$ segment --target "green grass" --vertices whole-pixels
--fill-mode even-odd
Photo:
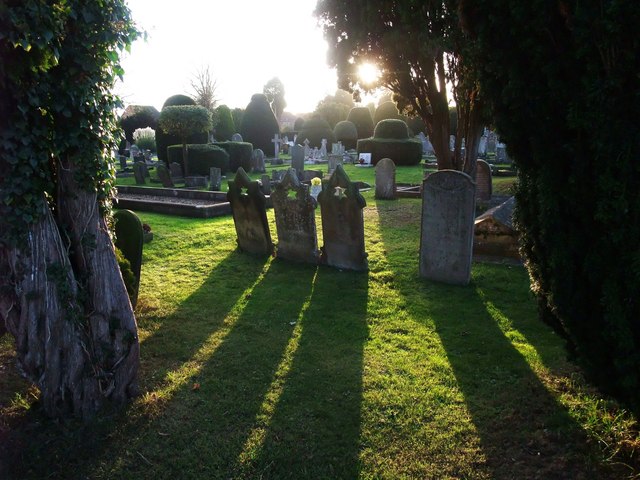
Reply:
[[[191,478],[351,479],[630,478],[639,472],[633,456],[638,443],[636,420],[586,384],[577,367],[566,360],[562,342],[538,319],[523,267],[494,264],[474,264],[469,287],[446,286],[422,280],[417,273],[420,200],[376,202],[369,191],[364,213],[370,272],[353,273],[237,253],[232,218],[196,220],[141,213],[142,220],[152,226],[155,240],[145,246],[141,286],[137,312],[141,343],[141,395],[127,408],[86,426],[42,419],[34,391],[10,374],[0,381],[0,477],[4,463],[8,478],[52,478],[137,479]],[[2,364],[7,370],[12,347],[6,337],[1,342]],[[275,231],[273,211],[268,211],[272,235]]]

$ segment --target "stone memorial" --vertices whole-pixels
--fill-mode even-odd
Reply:
[[[133,166],[135,181],[137,185],[143,185],[146,183],[145,178],[148,174],[147,166],[144,162],[136,161]]]
[[[254,173],[266,173],[265,160],[265,156],[263,150],[259,149],[255,149],[252,153],[252,168]]]
[[[275,188],[271,197],[273,202],[278,239],[276,257],[289,260],[316,264],[319,260],[319,252],[317,242],[317,234],[315,220],[315,202],[309,194],[309,186],[300,182],[294,169],[289,169],[281,181]]]
[[[473,252],[474,256],[479,258],[496,259],[509,258],[520,261],[518,234],[513,225],[512,217],[515,204],[515,197],[510,197],[507,201],[487,211],[475,219],[474,232]]]
[[[281,140],[280,139],[279,134],[274,134],[274,138],[270,141],[275,144],[274,145],[274,159],[278,160],[279,158],[280,148],[280,144]]]
[[[269,176],[265,174],[261,176],[261,186],[262,190],[265,195],[271,195],[271,181]]]
[[[179,163],[175,162],[172,162],[169,166],[171,176],[174,182],[183,180],[183,174],[182,167]]]
[[[121,171],[125,171],[127,168],[127,157],[124,155],[119,155],[119,159],[120,167]]]
[[[304,153],[304,148],[300,145],[293,145],[290,150],[291,154],[291,166],[295,169],[298,176],[300,176],[304,170],[304,162],[305,158]]]
[[[309,145],[310,143],[308,139],[305,139],[304,142],[304,158],[306,159],[310,159],[311,155],[311,150]]]
[[[496,163],[507,163],[507,160],[506,145],[499,143],[496,147]]]
[[[338,154],[331,154],[329,155],[328,164],[328,174],[332,174],[335,170],[338,164],[342,165],[343,161],[343,156]]]
[[[273,251],[273,246],[266,214],[266,199],[261,190],[259,182],[250,179],[242,167],[239,167],[233,180],[228,181],[229,186],[227,194],[227,198],[230,203],[237,236],[238,249],[248,253],[260,255],[271,255]]]
[[[134,144],[132,145],[131,145],[129,150],[130,152],[131,158],[134,160],[139,156],[141,155],[141,152],[138,146]]]
[[[467,174],[453,170],[443,170],[431,174],[423,180],[422,193],[422,210],[419,272],[421,276],[428,279],[452,284],[465,285],[470,281],[473,236],[473,226],[475,210],[475,184]]]
[[[234,133],[231,138],[231,141],[234,142],[243,142],[243,137],[238,133]]]
[[[449,140],[449,149],[450,151],[454,151],[455,149],[456,136],[454,135],[450,135]]]
[[[492,153],[490,154],[494,154],[496,153],[497,141],[497,136],[495,132],[488,131],[487,136],[487,154]]]
[[[486,161],[478,159],[477,161],[476,176],[476,200],[485,201],[490,201],[492,194],[492,182],[491,167]]]
[[[318,178],[322,179],[323,175],[322,171],[318,170],[304,170],[302,173],[302,181],[305,182],[309,182],[314,178]]]
[[[365,250],[363,209],[366,205],[366,201],[359,191],[356,185],[352,183],[341,165],[337,165],[335,172],[328,179],[323,181],[322,190],[317,198],[321,208],[322,227],[324,244],[321,250],[321,262],[327,265],[343,269],[363,271],[368,269],[367,254]]]
[[[220,168],[214,167],[210,167],[209,182],[209,191],[221,191],[222,171]]]
[[[327,139],[324,139],[324,137],[321,141],[321,147],[319,153],[320,158],[324,160],[327,160]]]
[[[286,170],[272,170],[272,174],[271,179],[274,183],[277,183],[281,181],[284,176],[286,172]]]
[[[480,139],[478,147],[478,156],[482,157],[482,158],[486,157],[487,153],[487,137],[483,135]]]
[[[207,188],[207,178],[204,176],[197,175],[188,176],[184,177],[185,187],[195,189],[204,187]]]
[[[170,172],[167,168],[163,163],[159,163],[156,167],[158,177],[164,188],[174,188],[174,184],[171,178]]]
[[[396,183],[396,167],[393,161],[388,158],[383,158],[375,166],[375,199],[391,200],[395,199]]]

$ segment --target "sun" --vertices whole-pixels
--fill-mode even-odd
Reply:
[[[376,65],[369,63],[363,63],[358,68],[358,76],[361,82],[365,84],[371,84],[376,82],[380,76],[380,72]]]

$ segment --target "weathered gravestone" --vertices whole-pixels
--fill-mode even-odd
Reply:
[[[119,160],[121,171],[125,171],[127,167],[127,157],[124,155],[119,155]]]
[[[269,176],[265,174],[261,176],[261,186],[262,192],[266,195],[271,195],[271,181]]]
[[[336,154],[330,154],[328,160],[328,173],[330,174],[334,172],[338,164],[342,165],[343,161],[343,159],[342,155]]]
[[[134,144],[132,145],[131,145],[129,150],[130,152],[131,157],[134,161],[139,155],[140,157],[141,152],[138,146]]]
[[[252,165],[254,173],[266,173],[265,161],[265,157],[264,153],[262,149],[255,149],[252,153]]]
[[[188,176],[184,177],[185,187],[188,188],[200,188],[205,187],[206,189],[207,183],[207,177],[198,175],[197,176]]]
[[[320,158],[324,160],[328,159],[327,158],[327,139],[324,139],[324,137],[321,141],[321,147],[319,153]]]
[[[272,175],[271,180],[275,183],[276,183],[280,182],[286,173],[286,170],[272,170]]]
[[[350,181],[342,165],[338,165],[335,171],[328,179],[323,181],[323,188],[317,199],[321,209],[322,227],[324,244],[322,248],[321,262],[338,268],[363,271],[368,269],[367,254],[365,250],[363,209],[366,205],[366,201],[360,193],[356,185]]]
[[[305,151],[304,147],[300,145],[293,145],[290,150],[291,154],[291,165],[297,172],[298,176],[302,175],[303,170],[304,172]]]
[[[473,225],[475,209],[475,184],[467,174],[453,170],[443,170],[431,174],[423,182],[422,194],[423,198],[422,209],[419,275],[428,279],[452,284],[467,285],[470,279],[473,238]]]
[[[318,170],[304,170],[302,173],[302,181],[305,182],[309,182],[314,178],[318,178],[322,179],[323,175],[322,171]]]
[[[375,171],[375,199],[382,199],[391,200],[395,199],[396,181],[396,167],[393,161],[388,158],[383,158],[376,164]]]
[[[520,260],[518,234],[514,227],[512,217],[515,204],[515,197],[510,197],[507,201],[487,211],[475,219],[473,251],[474,256],[480,258],[497,259],[510,258]]]
[[[279,135],[280,134],[274,134],[274,138],[270,141],[275,144],[274,145],[274,158],[275,160],[279,160],[280,147],[280,143],[281,141]]]
[[[294,169],[289,169],[282,180],[275,188],[271,197],[273,202],[278,238],[276,256],[280,258],[307,263],[318,263],[319,257],[315,219],[315,202],[309,194],[309,186],[300,182]]]
[[[141,185],[145,185],[145,178],[148,172],[146,164],[144,162],[136,161],[133,166],[135,180],[136,184]]]
[[[209,184],[209,191],[220,191],[221,187],[221,177],[222,169],[215,167],[210,167]]]
[[[478,156],[485,158],[487,154],[487,138],[486,136],[482,136],[479,141],[478,148]]]
[[[490,201],[492,194],[492,182],[491,167],[486,161],[478,159],[477,161],[476,180],[476,199],[482,201]]]
[[[249,253],[263,255],[271,255],[273,251],[273,246],[266,214],[266,199],[260,188],[259,181],[251,181],[242,167],[238,167],[234,180],[229,180],[227,198],[230,203],[237,236],[237,242],[240,250]]]
[[[496,153],[497,143],[497,135],[495,132],[489,131],[487,134],[487,154],[491,153],[494,154]]]
[[[496,163],[507,163],[507,158],[506,145],[502,144],[498,144],[496,147]]]
[[[234,142],[243,142],[243,137],[238,133],[234,133],[231,138],[231,141]]]
[[[311,157],[312,153],[310,146],[309,147],[310,141],[307,139],[305,139],[304,142],[304,155],[305,159],[309,159]]]
[[[115,240],[115,245],[122,253],[125,258],[129,261],[134,278],[134,284],[130,286],[133,290],[129,295],[133,308],[136,306],[140,280],[142,256],[144,240],[144,232],[142,224],[138,216],[133,212],[129,210],[119,210],[113,214],[115,223],[114,227],[116,239]]]
[[[177,181],[182,181],[183,179],[183,174],[182,167],[179,163],[175,162],[173,162],[169,165],[171,176],[174,182]]]
[[[164,164],[159,163],[156,167],[157,174],[164,188],[174,188],[174,184],[171,178],[170,172]]]

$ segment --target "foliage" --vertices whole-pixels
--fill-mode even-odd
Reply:
[[[356,126],[358,134],[358,139],[371,137],[373,134],[374,126],[372,116],[368,108],[366,107],[353,107],[346,118]]]
[[[357,148],[358,154],[368,152],[372,153],[372,164],[376,165],[378,161],[384,158],[390,158],[398,166],[407,166],[416,165],[420,163],[422,156],[422,145],[420,141],[416,139],[408,139],[402,140],[387,138],[376,138],[372,137],[367,139],[361,139],[357,141]]]
[[[303,127],[305,121],[304,118],[300,117],[297,117],[294,123],[293,130],[297,132],[301,130]]]
[[[285,89],[283,83],[278,77],[274,77],[265,84],[263,88],[263,92],[266,97],[277,120],[279,120],[287,104],[285,98]]]
[[[354,123],[348,120],[344,120],[336,124],[334,128],[334,132],[335,140],[342,142],[342,143],[346,149],[352,149],[356,148],[356,144],[358,139],[357,133],[357,129]]]
[[[149,127],[155,130],[157,126],[158,119],[160,114],[156,108],[152,106],[130,105],[125,109],[119,121],[121,127],[124,131],[127,142],[134,143],[133,132],[138,129]]]
[[[136,214],[129,210],[118,210],[114,215],[114,224],[116,253],[120,252],[126,260],[126,264],[118,257],[118,261],[132,306],[136,305],[140,281],[143,247],[143,230],[142,223]],[[127,266],[133,278],[133,284],[131,284],[131,279],[127,277],[129,272],[126,272]]]
[[[133,141],[140,149],[145,150],[156,151],[155,136],[155,131],[149,127],[137,129],[133,132]]]
[[[374,132],[374,137],[384,139],[396,139],[403,140],[409,138],[408,129],[406,124],[403,120],[395,119],[386,119],[377,123]]]
[[[326,119],[332,129],[337,123],[346,119],[350,111],[354,106],[354,102],[351,95],[346,91],[338,89],[334,95],[328,95],[317,104],[314,114],[319,114]]]
[[[233,134],[237,132],[231,112],[228,106],[224,105],[221,105],[217,107],[216,111],[218,122],[215,127],[215,138],[219,141],[225,141],[230,140]]]
[[[225,150],[216,145],[206,144],[188,144],[188,155],[190,174],[195,175],[209,176],[211,166],[220,168],[223,175],[229,170],[230,160],[230,156]],[[168,162],[181,164],[184,170],[183,151],[183,145],[174,145],[167,148]]]
[[[274,135],[279,133],[279,127],[278,122],[271,108],[267,97],[263,94],[254,94],[246,108],[240,126],[240,133],[244,141],[252,144],[255,149],[262,149],[266,156],[274,156],[275,152],[275,146],[272,142]]]
[[[167,98],[163,104],[162,109],[166,107],[172,106],[189,105],[197,105],[196,101],[192,97],[182,94],[177,94],[171,96]]]
[[[399,119],[403,120],[403,118],[400,114],[395,103],[391,101],[386,101],[388,102],[380,103],[376,109],[373,120],[376,126],[381,120],[390,119]]]
[[[522,248],[534,291],[539,301],[541,318],[552,324],[565,336],[594,379],[640,411],[640,263],[640,142],[639,110],[640,38],[636,32],[640,21],[640,10],[631,2],[613,0],[602,2],[513,2],[487,0],[463,3],[464,24],[477,43],[476,60],[484,94],[491,100],[496,127],[518,170],[516,220],[522,236]],[[511,35],[503,28],[506,24],[519,34]]]
[[[239,131],[239,127],[241,126],[243,117],[244,115],[244,109],[237,107],[236,106],[231,112],[233,118],[233,122],[236,129],[235,133]]]
[[[167,147],[181,142],[181,139],[174,135],[167,134],[160,129],[156,129],[156,144],[158,160],[167,162]],[[166,99],[162,108],[171,106],[188,105],[196,105],[195,101],[190,97],[179,93]],[[208,134],[204,132],[198,132],[190,136],[187,141],[190,144],[200,143],[204,144],[208,142]]]
[[[215,94],[217,86],[215,81],[212,77],[208,66],[207,66],[196,71],[191,78],[190,84],[194,94],[193,96],[195,103],[207,109],[212,116],[213,122],[215,125],[215,119],[217,99]]]
[[[251,162],[253,150],[253,144],[246,142],[240,142],[226,141],[224,142],[215,142],[214,145],[218,146],[226,151],[229,156],[229,170],[235,173],[238,168],[241,167],[246,171],[251,171]]]
[[[115,253],[120,270],[131,304],[134,305],[138,294],[138,281],[133,273],[129,260],[125,257],[120,249],[116,245],[115,249]]]
[[[305,121],[302,129],[298,132],[297,143],[302,144],[304,143],[305,139],[308,139],[310,147],[316,147],[320,148],[321,146],[322,139],[327,139],[327,148],[330,153],[331,147],[335,140],[333,131],[326,120],[320,116],[315,116]]]

